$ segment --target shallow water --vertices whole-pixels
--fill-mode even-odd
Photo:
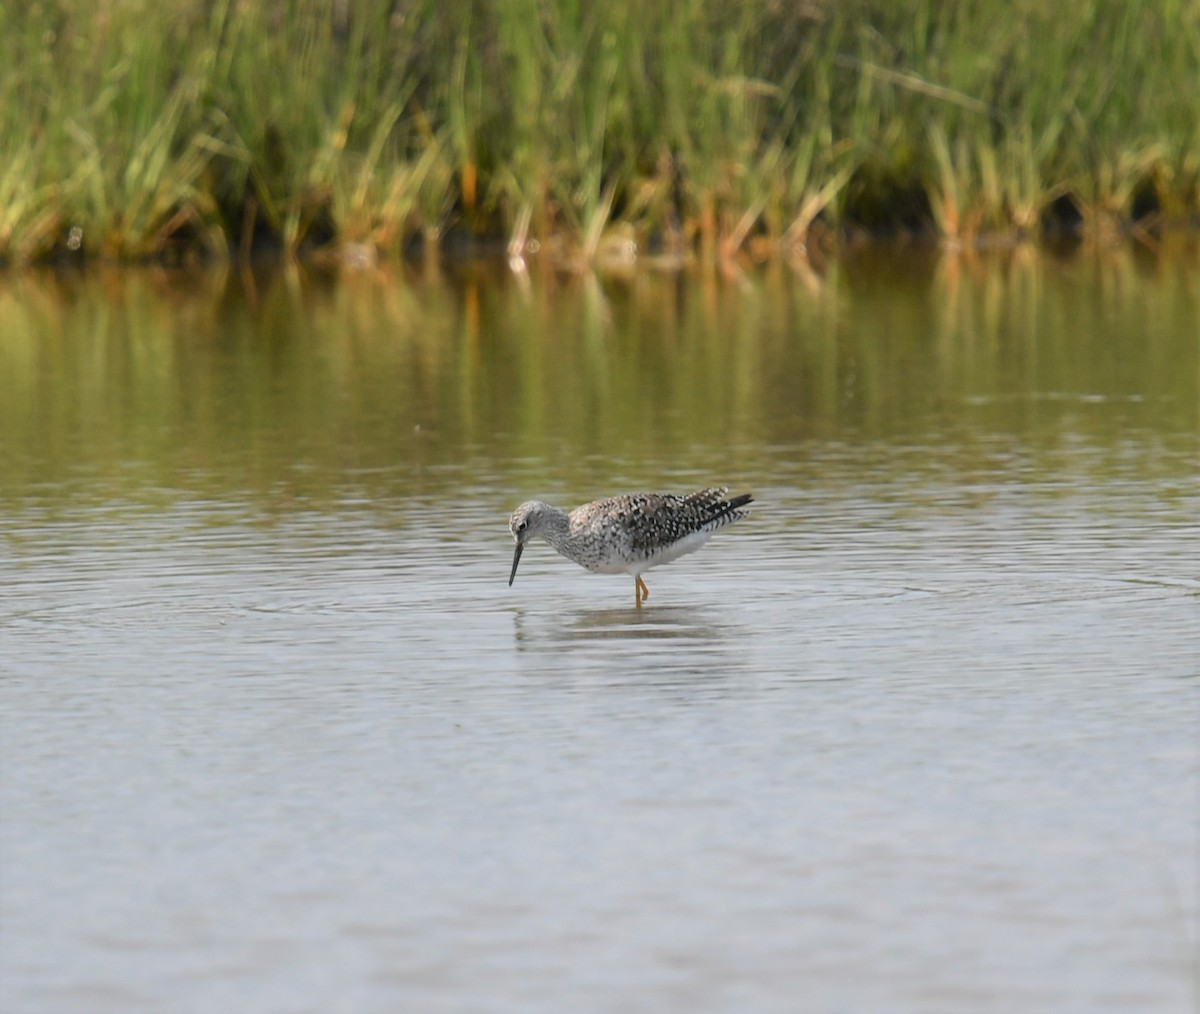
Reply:
[[[1200,290],[1193,251],[1151,261],[1123,255],[844,262],[818,272],[610,280],[515,277],[484,267],[425,275],[183,280],[142,273],[9,279],[0,286],[0,567],[0,1009],[7,1011],[777,1010],[1192,1011],[1198,1002],[1198,597],[1197,393]],[[534,543],[511,589],[507,511],[533,495],[567,505],[627,488],[691,488],[714,480],[754,492],[754,512],[696,554],[647,575],[651,600],[636,611],[631,578],[591,576]]]

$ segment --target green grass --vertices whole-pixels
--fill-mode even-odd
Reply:
[[[276,248],[289,257],[324,248],[369,247],[385,256],[454,236],[537,244],[565,258],[596,259],[610,234],[635,237],[641,250],[726,256],[802,250],[818,223],[824,236],[918,234],[951,242],[1035,238],[1054,226],[1102,238],[1200,216],[1200,5],[1193,0],[958,0],[817,0],[787,4],[713,0],[589,3],[584,0],[357,0],[345,4],[316,0],[56,1],[0,6],[0,259],[18,263],[68,255],[120,259],[212,257]]]

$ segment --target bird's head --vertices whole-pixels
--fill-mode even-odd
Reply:
[[[527,501],[519,506],[512,514],[509,521],[510,530],[516,543],[509,585],[513,583],[519,562],[524,546],[530,537],[538,532],[540,520],[545,505],[539,501]]]

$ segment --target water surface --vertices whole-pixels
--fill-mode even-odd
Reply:
[[[0,978],[0,1009],[15,1011],[771,1010],[1194,1011],[1197,1000],[1198,595],[1197,396],[1200,283],[1194,250],[1166,254],[851,259],[814,271],[776,267],[740,276],[514,277],[493,266],[370,275],[179,278],[150,272],[10,276],[0,283]],[[631,578],[591,576],[534,543],[511,589],[507,511],[530,496],[569,505],[623,489],[696,487],[716,480],[755,493],[755,512],[695,555],[647,575],[651,600],[636,611]]]

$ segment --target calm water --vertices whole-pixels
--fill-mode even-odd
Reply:
[[[494,267],[328,278],[110,273],[0,278],[0,1008],[6,1012],[314,1011],[1195,1011],[1200,1005],[1198,886],[1200,771],[1200,492],[1197,487],[1200,261],[1188,248],[1168,255],[849,260],[815,272],[775,268],[742,277],[516,278]],[[534,543],[511,589],[507,512],[531,496],[569,505],[628,488],[683,489],[716,481],[755,493],[755,512],[694,555],[648,575],[649,605],[635,611],[631,578],[592,576]]]

